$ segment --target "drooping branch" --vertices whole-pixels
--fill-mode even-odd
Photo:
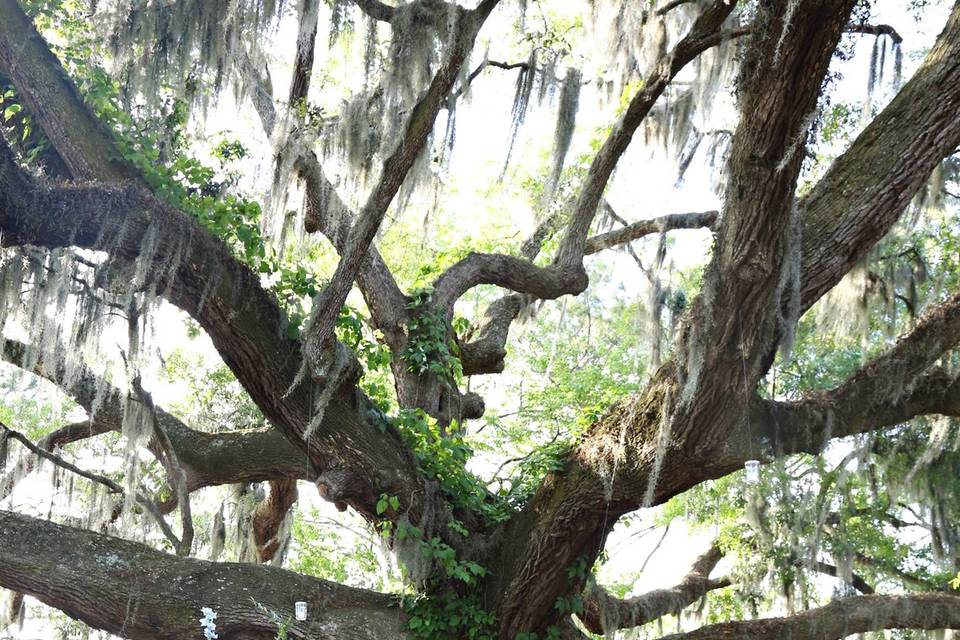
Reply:
[[[201,607],[210,607],[218,613],[216,624],[220,638],[243,638],[251,640],[274,640],[278,631],[276,624],[263,611],[274,611],[282,621],[292,617],[294,600],[307,601],[309,617],[306,622],[293,621],[288,632],[290,640],[355,638],[359,640],[402,639],[404,619],[390,596],[331,583],[268,566],[209,562],[167,555],[132,542],[56,524],[0,510],[0,585],[29,594],[93,627],[136,640],[140,639],[201,637],[203,632],[198,622]]]
[[[277,536],[283,520],[296,498],[296,479],[313,479],[313,473],[300,451],[274,429],[209,434],[191,429],[174,416],[153,406],[150,410],[155,433],[148,446],[172,474],[183,474],[183,482],[173,479],[171,484],[177,492],[176,498],[155,507],[162,514],[188,503],[186,494],[207,486],[264,481],[270,481],[271,493],[255,510],[252,523],[261,563],[270,560],[278,549]],[[41,353],[33,371],[58,385],[93,416],[91,420],[63,427],[43,438],[36,446],[51,451],[68,443],[110,431],[121,432],[125,405],[120,391],[101,381],[83,364],[76,375],[68,376],[64,366],[49,365]],[[187,556],[192,545],[192,517],[188,507],[182,514],[184,536],[180,540],[167,528],[172,545]],[[12,491],[14,481],[30,471],[33,457],[21,460],[16,469],[0,480],[0,498]],[[26,345],[5,339],[2,350],[4,359],[19,366],[23,364]],[[100,404],[93,414],[94,403]]]
[[[601,588],[595,587],[587,592],[584,603],[584,613],[580,619],[588,630],[597,634],[611,633],[616,630],[636,627],[670,614],[676,614],[711,591],[729,586],[731,582],[728,578],[711,579],[709,575],[723,557],[722,551],[713,545],[709,550],[697,558],[688,574],[675,587],[655,590],[627,599],[621,599],[612,596]]]
[[[498,298],[486,310],[477,330],[475,338],[461,345],[461,359],[465,375],[498,373],[503,370],[506,353],[506,343],[511,325],[525,306],[535,299],[534,295],[514,293]],[[585,250],[588,255],[640,239],[648,235],[681,229],[693,229],[713,226],[718,212],[707,211],[682,214],[670,214],[629,224],[619,229],[597,235],[588,239]],[[556,215],[544,221],[524,244],[520,255],[530,263],[539,253],[543,241],[555,231],[560,221]]]
[[[175,493],[181,521],[181,536],[175,547],[178,556],[187,556],[191,555],[195,533],[193,524],[190,492],[184,467],[180,463],[176,449],[159,418],[151,395],[142,386],[139,375],[132,379],[132,390],[146,411],[153,440],[157,443],[162,454],[159,458],[166,470],[169,482]],[[135,318],[131,323],[136,323]]]
[[[115,430],[115,426],[98,420],[74,423],[60,428],[45,436],[36,443],[37,447],[48,452],[53,452],[68,444],[104,433]],[[0,500],[6,498],[15,488],[20,479],[32,472],[35,466],[35,456],[28,456],[20,459],[13,468],[8,470],[6,474],[0,477]]]
[[[691,632],[665,636],[662,640],[780,640],[784,638],[795,640],[838,640],[855,634],[888,629],[919,629],[932,630],[960,628],[960,597],[941,594],[917,594],[913,595],[875,595],[850,597],[836,600],[825,606],[787,617],[723,623],[704,627]]]
[[[11,429],[1,422],[0,429],[6,436],[18,441],[36,456],[49,461],[55,465],[92,482],[106,487],[110,493],[122,496],[126,493],[121,486],[106,476],[86,471],[67,461],[60,456],[45,449],[33,443],[24,435]],[[136,503],[143,507],[157,523],[162,533],[175,548],[180,548],[182,541],[174,534],[157,505],[154,501],[139,492],[133,497]]]
[[[3,245],[74,246],[107,251],[117,261],[133,265],[142,252],[141,237],[155,238],[153,255],[143,258],[177,266],[156,276],[157,290],[173,303],[191,314],[211,337],[221,356],[266,416],[294,445],[309,448],[309,462],[317,472],[339,466],[353,470],[359,480],[344,489],[341,499],[374,518],[377,496],[384,492],[405,497],[412,503],[420,491],[420,473],[401,438],[369,400],[356,389],[353,380],[335,380],[331,401],[311,441],[303,442],[304,429],[311,420],[312,383],[307,381],[291,390],[302,362],[298,342],[286,337],[285,319],[274,298],[261,287],[257,275],[231,257],[222,242],[202,230],[182,213],[135,189],[99,186],[49,187],[30,178],[17,168],[4,143],[0,143],[0,227]]]
[[[223,432],[211,434],[193,430],[164,409],[156,408],[157,419],[168,436],[187,475],[187,488],[192,491],[208,486],[246,482],[256,482],[281,478],[312,479],[313,475],[302,453],[275,429]],[[121,432],[124,412],[124,397],[120,391],[101,380],[86,366],[80,364],[77,375],[68,377],[66,367],[48,361],[41,353],[32,372],[56,384],[92,416],[92,421],[77,424],[49,435],[51,448],[73,440],[111,431]],[[4,360],[23,367],[28,347],[22,343],[6,339],[2,351]],[[154,443],[150,448],[159,453],[158,446]]]

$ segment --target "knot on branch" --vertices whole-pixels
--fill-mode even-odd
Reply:
[[[463,394],[460,400],[460,414],[462,419],[478,419],[482,417],[485,411],[485,403],[482,397],[478,394],[474,392],[468,392]]]
[[[315,482],[319,495],[323,498],[333,503],[340,512],[345,511],[348,505],[353,506],[362,512],[368,510],[373,514],[377,499],[377,495],[363,477],[350,469],[340,468],[333,468],[320,473]]]

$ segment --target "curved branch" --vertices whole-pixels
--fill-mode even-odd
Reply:
[[[756,401],[751,414],[751,422],[773,445],[775,453],[819,452],[829,439],[851,435],[903,422],[915,416],[927,414],[960,415],[960,376],[951,376],[941,370],[926,371],[934,362],[960,342],[960,291],[922,316],[912,331],[900,338],[895,346],[854,374],[839,387],[795,402]],[[759,456],[758,443],[749,444],[749,435],[741,434],[731,441],[730,450],[736,450],[743,459]]]
[[[837,640],[855,634],[888,629],[920,629],[931,630],[960,628],[960,597],[940,594],[918,594],[914,595],[881,595],[859,596],[836,600],[825,606],[788,617],[724,623],[709,626],[690,632],[665,636],[662,640],[780,640],[784,638],[795,640]]]
[[[312,401],[315,385],[309,380],[293,386],[302,365],[299,343],[286,336],[286,319],[273,297],[261,287],[258,276],[229,255],[224,243],[198,227],[197,222],[136,188],[113,188],[99,185],[48,186],[28,176],[16,166],[5,143],[0,140],[0,225],[3,246],[32,244],[47,247],[75,246],[108,252],[114,260],[134,266],[138,260],[151,260],[151,285],[175,305],[191,314],[210,336],[223,359],[270,422],[296,447],[308,448],[309,463],[318,473],[333,468],[351,468],[362,481],[353,483],[342,500],[375,520],[376,497],[385,492],[400,496],[412,505],[422,493],[422,476],[401,437],[351,379],[332,380],[331,399],[321,423],[307,443],[302,436],[313,418]],[[155,240],[151,254],[142,257],[143,237]]]
[[[865,595],[874,595],[875,589],[870,585],[866,581],[863,577],[855,573],[851,573],[848,580],[844,578],[841,571],[834,565],[822,561],[818,561],[813,565],[813,569],[822,574],[837,578],[842,580],[861,593]]]
[[[730,586],[731,582],[728,578],[710,579],[709,575],[724,555],[718,546],[712,546],[709,550],[696,559],[690,571],[679,584],[671,588],[654,590],[629,599],[615,598],[600,588],[595,588],[586,594],[581,620],[588,630],[596,634],[611,633],[616,630],[636,627],[670,614],[675,614],[698,600],[710,591]]]
[[[307,622],[292,622],[289,631],[290,640],[339,640],[346,637],[361,640],[403,639],[403,618],[390,596],[328,582],[268,566],[210,562],[167,555],[132,542],[56,524],[0,510],[0,585],[28,594],[96,628],[133,639],[202,637],[203,632],[198,622],[201,607],[210,607],[218,613],[216,624],[220,637],[256,640],[274,640],[279,629],[263,612],[263,608],[277,613],[282,621],[292,617],[294,600],[307,601],[309,614]]]
[[[156,408],[157,420],[169,438],[186,473],[188,490],[192,492],[203,487],[244,482],[255,482],[282,478],[311,479],[315,476],[301,452],[275,429],[223,432],[212,434],[194,430],[163,409]],[[124,412],[124,398],[120,391],[101,380],[86,365],[78,365],[76,376],[68,376],[66,367],[47,362],[41,353],[32,372],[58,385],[93,417],[91,422],[83,422],[55,432],[48,437],[51,446],[110,431],[121,431]],[[23,366],[27,345],[5,338],[1,351],[4,360],[18,366]],[[151,443],[151,449],[159,453],[157,443]],[[99,397],[99,405],[93,414]]]
[[[448,269],[434,283],[435,299],[442,308],[449,309],[466,291],[480,284],[495,284],[519,293],[527,293],[545,299],[578,294],[586,288],[587,281],[583,266],[588,234],[605,188],[620,158],[628,146],[635,132],[654,104],[678,72],[701,53],[723,41],[744,34],[738,31],[723,32],[719,29],[736,4],[720,0],[710,5],[697,19],[686,36],[670,51],[659,58],[641,90],[635,96],[594,159],[583,184],[554,264],[541,268],[517,257],[494,254],[471,254]]]

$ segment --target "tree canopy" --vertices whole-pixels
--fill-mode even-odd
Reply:
[[[470,0],[0,0],[0,378],[0,625],[16,638],[33,630],[75,638],[94,629],[125,638],[511,640],[607,637],[824,640],[877,632],[911,638],[960,626],[960,87],[960,2],[861,0]],[[649,582],[648,562],[661,546],[691,561],[667,582]],[[26,621],[26,596],[66,615],[31,610],[41,621]]]

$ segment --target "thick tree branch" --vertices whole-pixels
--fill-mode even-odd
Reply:
[[[596,634],[612,633],[616,630],[636,627],[670,614],[677,614],[684,608],[694,603],[710,591],[730,586],[731,582],[728,578],[710,579],[709,575],[724,555],[717,546],[713,546],[696,560],[688,574],[675,587],[655,590],[627,599],[615,598],[601,588],[597,587],[587,592],[584,604],[584,613],[580,619],[588,630]]]
[[[0,73],[10,79],[27,108],[63,160],[74,179],[83,180],[98,179],[114,182],[122,182],[140,178],[139,172],[121,158],[110,131],[93,114],[83,102],[59,61],[49,49],[29,18],[22,10],[17,0],[0,0]]]
[[[802,284],[801,307],[806,309],[833,287],[894,225],[912,198],[926,181],[935,167],[960,145],[960,4],[955,4],[948,22],[920,68],[891,101],[833,164],[816,186],[798,203],[803,229]]]
[[[292,107],[306,100],[308,95],[314,62],[319,13],[318,4],[319,0],[303,0],[300,8],[296,55],[294,63],[294,69],[288,97],[288,104]]]
[[[355,225],[355,216],[337,193],[336,188],[325,175],[318,159],[312,152],[305,152],[297,161],[298,170],[305,187],[305,227],[308,232],[319,231],[325,235],[342,257],[347,250],[349,230]],[[361,265],[357,273],[357,283],[370,311],[374,323],[383,333],[394,353],[402,350],[403,338],[402,325],[406,318],[405,312],[408,299],[401,291],[393,275],[376,247],[371,245],[366,259]]]
[[[211,337],[223,359],[267,417],[296,446],[309,448],[309,461],[317,473],[336,467],[353,470],[357,481],[339,490],[341,501],[355,506],[358,511],[375,519],[375,503],[381,492],[402,496],[410,505],[422,491],[420,473],[401,438],[369,400],[356,389],[352,380],[333,380],[333,394],[320,426],[308,443],[303,441],[304,430],[312,418],[313,382],[307,381],[291,389],[302,363],[298,342],[285,336],[285,318],[273,297],[261,288],[257,276],[230,256],[222,242],[202,230],[189,218],[141,191],[98,186],[49,187],[30,178],[17,168],[4,143],[0,143],[0,229],[4,246],[30,244],[49,247],[75,246],[110,252],[113,259],[133,267],[138,259],[177,266],[172,270],[156,269],[154,285],[167,299],[192,315]],[[141,238],[155,238],[152,255],[142,256]]]
[[[763,434],[763,439],[772,444],[776,455],[801,452],[818,453],[831,438],[847,436],[904,422],[915,416],[933,413],[960,415],[960,377],[949,375],[940,370],[927,371],[937,359],[960,343],[960,291],[923,316],[912,331],[900,338],[895,346],[860,370],[835,389],[793,402],[756,401],[751,417],[756,435]],[[749,445],[750,435],[731,439],[731,448],[741,447],[740,454],[743,458],[761,456],[760,442]]]
[[[862,553],[856,552],[853,557],[856,563],[895,578],[905,585],[925,591],[932,591],[937,590],[938,586],[915,575],[909,573],[901,569],[896,565],[870,557]]]
[[[681,342],[691,348],[685,369],[669,362],[655,374],[643,393],[620,403],[588,431],[567,460],[563,473],[548,475],[532,500],[507,528],[507,539],[522,541],[495,571],[489,593],[498,590],[503,594],[501,638],[523,631],[544,628],[564,579],[562,570],[581,556],[594,557],[617,516],[645,504],[656,504],[708,478],[732,471],[716,454],[742,420],[757,379],[763,374],[762,360],[776,343],[779,318],[770,309],[778,309],[788,248],[792,202],[810,116],[814,111],[826,70],[851,10],[854,0],[824,0],[799,4],[787,28],[774,8],[763,6],[757,19],[764,25],[751,38],[740,94],[741,123],[733,139],[730,166],[731,179],[712,264],[704,281],[708,299],[700,301],[692,316],[697,330],[684,335]],[[591,214],[569,228],[565,256],[582,257]],[[498,576],[511,576],[506,585]]]
[[[290,624],[290,640],[340,640],[344,638],[378,640],[403,638],[403,617],[390,596],[356,589],[266,566],[209,562],[167,555],[134,543],[0,510],[0,585],[29,594],[93,627],[131,639],[178,638],[202,637],[199,621],[201,607],[209,607],[217,611],[217,631],[223,639],[273,640],[279,629],[256,604],[277,613],[282,621],[292,616],[294,600],[308,602],[309,620]]]
[[[795,640],[838,640],[855,634],[888,629],[922,629],[931,630],[960,628],[960,597],[940,594],[918,594],[914,595],[884,595],[858,596],[836,600],[825,606],[787,617],[723,623],[704,627],[691,632],[665,636],[662,640],[781,640],[786,637]]]
[[[375,20],[386,22],[390,22],[394,16],[395,8],[378,0],[353,0],[354,4],[360,8],[366,15]]]

